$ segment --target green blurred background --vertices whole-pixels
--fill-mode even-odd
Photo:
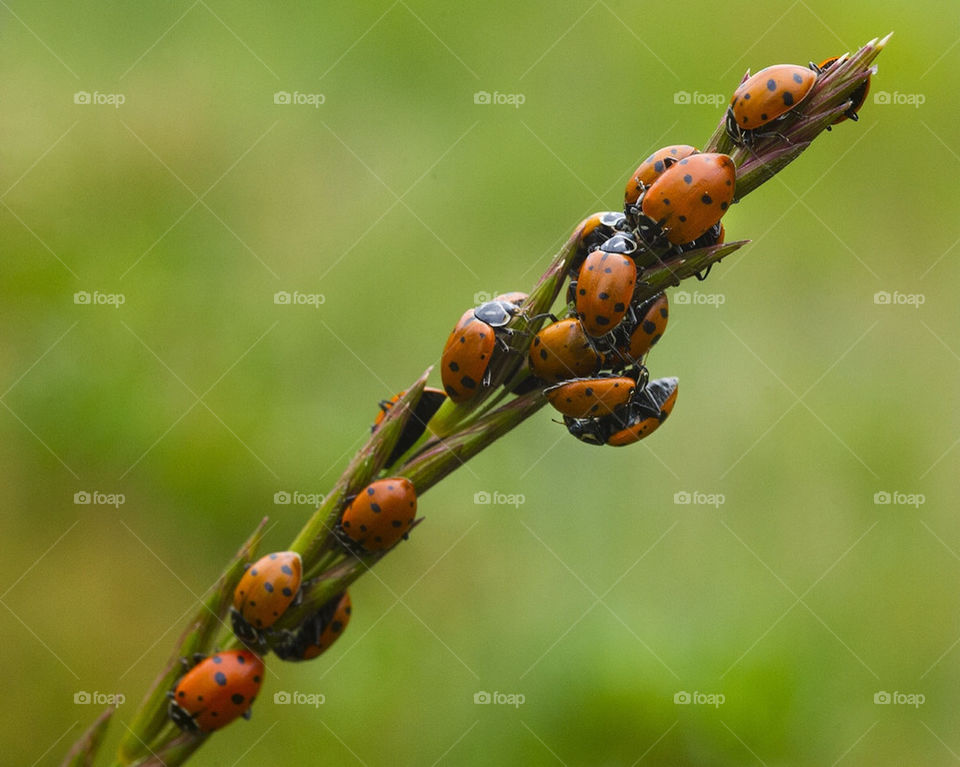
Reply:
[[[745,68],[828,58],[895,29],[859,124],[844,123],[725,218],[728,238],[754,241],[673,303],[669,333],[649,360],[652,376],[679,375],[681,397],[667,428],[633,449],[597,449],[575,442],[544,411],[422,498],[425,525],[353,589],[354,621],[334,651],[306,666],[274,663],[251,722],[234,724],[207,744],[191,764],[715,765],[952,764],[960,751],[958,444],[958,233],[957,9],[956,3],[694,2],[659,6],[625,1],[456,4],[418,0],[349,4],[219,2],[37,4],[11,0],[0,7],[0,211],[2,528],[3,764],[54,764],[101,707],[74,703],[78,693],[124,694],[105,748],[111,752],[196,601],[263,514],[272,518],[267,547],[284,548],[312,510],[308,504],[274,504],[276,492],[324,493],[365,437],[378,403],[436,362],[450,327],[477,295],[530,287],[574,225],[590,211],[618,207],[628,172],[658,145],[705,142]],[[275,704],[279,691],[324,694],[322,706]],[[524,95],[522,106],[474,104],[476,91]],[[323,295],[321,306],[274,304],[275,291]],[[522,706],[474,704],[478,691],[524,695]],[[522,506],[474,504],[480,491],[524,495]],[[923,505],[875,504],[875,493],[923,494]],[[123,306],[74,303],[78,291],[123,296]],[[875,304],[876,291],[923,297],[923,306]],[[121,94],[124,104],[74,104],[74,93]],[[123,505],[74,503],[81,492],[124,495]],[[874,703],[880,692],[924,695],[922,705]],[[323,95],[323,104],[275,104],[279,92]]]

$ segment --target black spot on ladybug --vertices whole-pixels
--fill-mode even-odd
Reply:
[[[463,345],[466,341],[466,337],[465,336],[461,336],[459,340]]]
[[[238,693],[231,694],[231,700],[235,705],[239,705],[243,703],[245,699],[243,695]]]
[[[686,216],[680,215],[679,217],[679,221],[682,222],[686,222],[687,218]]]
[[[582,288],[581,287],[578,291],[579,295],[586,295],[586,290]]]
[[[253,576],[257,576],[258,574],[258,572],[256,568],[254,568],[250,570],[250,574]]]
[[[689,162],[689,158],[685,158],[678,163],[681,165],[687,165]]]
[[[751,97],[751,93],[747,93],[741,97],[745,100],[749,100]],[[737,99],[735,99],[733,103],[735,105],[737,101]]]
[[[709,194],[705,193],[701,198],[702,203],[703,203],[707,205],[712,204],[713,201]]]
[[[345,520],[345,521],[342,522],[342,526],[345,528],[350,528],[351,524],[350,522]]]
[[[222,672],[217,671],[214,676],[214,680],[218,686],[225,686],[227,683],[227,679],[226,675]]]
[[[649,320],[645,320],[642,325],[643,330],[648,334],[653,333],[656,328],[655,322]]]
[[[693,178],[691,174],[685,174],[683,177],[684,182],[687,184],[691,184],[693,180]]]
[[[281,568],[281,570],[284,574],[293,576],[293,572],[289,565],[284,564]]]
[[[372,495],[371,496],[375,494],[375,489],[372,487],[368,487],[366,491],[368,495]]]
[[[402,522],[399,520],[393,520],[391,524],[394,528],[398,528],[402,526]]]
[[[211,659],[214,664],[221,664],[223,659],[219,656],[213,656]]]
[[[212,711],[211,714],[212,717],[218,717],[218,715],[219,715],[217,711]]]
[[[272,583],[268,582],[264,582],[264,588],[268,593],[272,593],[274,591],[274,587]]]
[[[798,84],[802,84],[803,80],[799,73],[794,73],[793,76],[793,80]]]
[[[610,325],[610,319],[602,315],[597,315],[595,319],[595,324],[602,326]]]
[[[721,202],[720,209],[726,211],[728,207],[728,203],[726,202]]]
[[[367,527],[365,525],[361,524],[360,527],[361,532],[365,532],[367,531]]]
[[[288,587],[284,587],[282,591],[282,594],[287,597],[291,597],[293,594],[292,590]]]
[[[625,311],[626,307],[624,303],[620,302],[615,304],[614,309],[617,312],[621,312]]]
[[[339,621],[335,621],[331,623],[330,628],[334,633],[338,633],[342,630],[343,624]]]
[[[788,107],[794,105],[794,97],[792,93],[788,92],[784,92],[783,97],[783,103]]]
[[[658,334],[651,341],[651,346],[655,345],[660,339],[662,335]]]
[[[380,513],[381,511],[381,507],[376,503],[371,503],[370,507],[372,512],[375,513]]]
[[[256,605],[256,601],[251,600],[249,603],[249,604],[251,607],[255,607]],[[220,662],[218,659],[216,662]]]
[[[768,90],[772,92],[776,90],[777,86],[775,80],[771,78],[767,80],[766,86]]]
[[[469,376],[465,376],[461,378],[461,384],[466,388],[471,389],[475,389],[477,386],[477,382]]]
[[[663,204],[666,205],[670,205],[670,200],[667,198],[663,198]]]
[[[598,294],[598,298],[601,300],[606,300],[610,298],[609,294],[605,292],[602,292]]]
[[[547,360],[549,355],[545,349],[541,349],[539,353],[540,358],[543,360]]]
[[[766,121],[768,120],[768,117],[766,113],[762,113],[761,116],[761,120]]]
[[[178,692],[178,697],[183,698],[186,696],[186,693],[182,690]]]

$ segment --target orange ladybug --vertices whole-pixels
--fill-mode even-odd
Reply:
[[[635,378],[626,376],[604,376],[606,377],[573,379],[548,388],[544,390],[549,402],[561,413],[572,418],[583,418],[605,416],[613,413],[614,409],[629,402],[637,385]]]
[[[329,600],[318,612],[306,619],[296,631],[291,633],[287,640],[274,646],[274,651],[281,659],[291,661],[311,660],[326,651],[342,634],[349,622],[352,612],[352,606],[349,593],[345,591]]]
[[[576,284],[576,310],[587,334],[594,337],[600,337],[614,330],[627,313],[634,292],[637,276],[636,263],[623,253],[610,253],[601,249],[591,252],[583,262]]]
[[[546,326],[536,334],[531,342],[529,353],[530,368],[535,376],[551,384],[569,379],[590,376],[599,370],[602,360],[600,355],[594,348],[577,318],[567,318]]]
[[[341,518],[339,525],[340,531],[347,543],[363,551],[369,552],[389,549],[407,534],[415,518],[417,509],[417,499],[414,486],[406,477],[394,477],[374,481],[358,494],[348,505]]]
[[[695,147],[688,145],[672,145],[662,148],[653,153],[635,170],[627,184],[624,198],[626,207],[637,202],[642,193],[671,165],[678,161],[698,152]]]
[[[655,225],[640,226],[653,234],[656,228],[674,245],[682,245],[694,241],[718,223],[733,201],[735,189],[736,169],[732,159],[725,154],[701,153],[682,159],[663,172],[660,177],[644,194],[641,203],[641,211],[644,217]]]
[[[262,642],[262,631],[272,626],[299,596],[302,576],[302,563],[300,555],[292,550],[267,554],[248,567],[235,588],[231,615],[234,631],[238,637],[246,641]]]
[[[168,713],[172,721],[184,731],[192,733],[209,733],[225,726],[240,716],[249,719],[251,707],[260,690],[264,672],[264,664],[261,658],[248,650],[233,650],[217,653],[204,659],[185,674],[168,694],[169,700]]]
[[[759,134],[757,130],[782,117],[795,108],[808,96],[819,74],[810,68],[797,65],[774,65],[761,70],[743,82],[734,92],[726,114],[726,130],[731,139],[738,144],[751,144]]]

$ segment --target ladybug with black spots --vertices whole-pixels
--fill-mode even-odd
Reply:
[[[592,378],[573,379],[547,388],[544,392],[551,405],[561,413],[572,418],[589,418],[610,415],[617,408],[630,402],[638,385],[638,380],[641,376],[641,371],[637,369],[625,375],[619,376],[607,374]]]
[[[655,344],[657,344],[665,331],[669,317],[669,303],[665,293],[660,293],[632,310],[636,320],[624,322],[614,333],[615,343],[614,349],[606,356],[605,367],[615,370],[631,365],[638,365]]]
[[[545,326],[534,337],[529,348],[529,360],[530,368],[534,376],[549,383],[555,383],[570,379],[590,376],[599,371],[603,358],[586,334],[579,320],[575,318],[567,318]]]
[[[809,94],[819,74],[813,69],[797,65],[774,65],[761,70],[744,81],[733,94],[726,115],[726,130],[732,141],[739,145],[750,145],[763,135],[773,135],[775,131],[760,132],[760,128],[769,128],[771,123],[782,118],[797,107]]]
[[[267,554],[248,567],[235,588],[231,616],[234,632],[241,640],[263,644],[263,630],[269,629],[299,597],[302,577],[302,561],[300,555],[292,550]]]
[[[186,732],[195,734],[212,732],[225,726],[239,717],[250,718],[251,707],[260,691],[265,668],[262,659],[251,651],[245,649],[219,652],[200,661],[179,680],[174,689],[167,694],[169,699],[168,712],[170,718],[178,727]]]
[[[635,170],[627,184],[624,198],[625,204],[628,208],[636,203],[645,190],[654,183],[664,171],[676,162],[698,152],[695,147],[688,145],[671,145],[662,148],[653,153]]]
[[[417,508],[417,496],[413,483],[405,477],[393,477],[374,481],[353,498],[343,513],[338,526],[338,532],[342,541],[351,549],[363,553],[382,551],[389,549],[408,533],[415,519]]]
[[[609,415],[593,418],[577,418],[565,416],[564,421],[569,433],[585,443],[600,446],[624,446],[642,440],[654,432],[667,418],[673,410],[677,398],[678,382],[677,378],[661,378],[646,384],[644,401],[633,402]]]
[[[576,311],[586,333],[596,339],[614,330],[627,314],[636,285],[637,271],[635,262],[626,254],[599,249],[589,253],[582,265],[574,287]]]
[[[349,622],[352,614],[352,603],[348,592],[344,591],[331,599],[318,611],[309,617],[293,632],[288,632],[288,637],[273,646],[276,655],[283,660],[296,662],[314,659],[327,650],[342,634]]]
[[[636,219],[638,235],[645,240],[657,240],[662,237],[675,246],[681,246],[694,241],[706,233],[720,221],[734,199],[736,170],[733,160],[728,155],[717,153],[699,153],[680,160],[664,171],[644,194],[640,204],[641,215]]]
[[[519,302],[495,298],[465,312],[448,338],[441,357],[441,378],[445,392],[453,402],[460,404],[469,401],[478,395],[489,383],[490,366],[496,351],[507,347],[502,337],[513,333],[506,325],[521,312]]]

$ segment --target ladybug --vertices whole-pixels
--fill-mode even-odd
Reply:
[[[302,563],[300,555],[291,551],[271,553],[261,558],[248,567],[235,588],[231,615],[234,631],[239,638],[246,641],[263,642],[261,631],[272,626],[299,596],[302,576]]]
[[[499,341],[503,343],[498,333],[506,334],[513,333],[506,326],[520,311],[518,304],[510,301],[494,299],[464,313],[448,338],[441,357],[441,377],[445,391],[452,401],[458,404],[472,400],[489,381],[490,364]]]
[[[750,144],[759,134],[758,129],[785,115],[807,97],[817,79],[817,72],[807,67],[796,65],[774,65],[761,70],[743,82],[734,92],[726,114],[726,131],[735,144]]]
[[[645,388],[645,394],[656,409],[651,412],[649,405],[638,400],[612,414],[597,418],[576,418],[565,416],[564,421],[569,433],[586,443],[596,445],[624,446],[638,441],[653,433],[670,414],[676,401],[678,386],[677,378],[662,378],[649,383]]]
[[[602,416],[611,414],[615,408],[628,403],[632,398],[637,385],[636,377],[607,375],[602,377],[574,379],[549,387],[543,391],[550,403],[561,413],[572,418],[584,418]]]
[[[602,359],[587,336],[579,320],[575,318],[568,318],[545,326],[534,337],[529,348],[529,359],[531,370],[536,377],[551,383],[594,375],[600,368]]]
[[[656,236],[663,235],[673,245],[681,245],[694,241],[718,223],[734,199],[736,168],[731,158],[725,154],[701,153],[682,159],[664,171],[642,197],[641,212],[648,223],[640,222],[639,231],[649,231]]]
[[[637,364],[660,339],[667,325],[669,314],[669,303],[665,293],[661,293],[639,306],[635,313],[639,319],[628,327],[626,321],[615,331],[616,343],[614,353],[608,357],[618,356],[622,360],[631,364]]]
[[[643,192],[647,188],[671,165],[676,162],[698,152],[695,147],[687,145],[671,145],[658,150],[652,154],[635,170],[627,184],[624,198],[626,207],[635,204]]]
[[[595,250],[586,257],[580,270],[575,290],[576,296],[576,310],[587,334],[594,337],[600,337],[612,331],[622,320],[628,311],[635,287],[637,276],[636,265],[632,259],[621,253],[609,253],[602,250]]]
[[[184,675],[167,695],[170,699],[168,713],[172,721],[181,729],[190,733],[208,733],[223,727],[239,717],[250,718],[250,709],[260,689],[264,672],[264,664],[260,657],[248,650],[232,650],[214,654],[202,660]]]
[[[413,484],[405,477],[394,477],[374,481],[352,500],[342,515],[339,525],[340,537],[350,546],[364,552],[381,551],[391,547],[407,534],[415,518],[417,507],[416,493]]]
[[[446,399],[446,394],[441,390],[426,386],[407,420],[394,447],[384,466],[390,466],[413,446],[425,431],[428,424]],[[388,400],[384,400],[379,403],[380,409],[371,428],[371,432],[375,432],[389,411],[406,392],[402,391]]]
[[[349,622],[352,612],[352,607],[349,593],[345,591],[329,600],[321,609],[305,620],[295,632],[289,632],[289,637],[273,647],[274,651],[281,660],[296,661],[311,660],[324,652],[339,638]]]
[[[832,124],[837,124],[849,119],[856,122],[859,119],[858,112],[865,102],[869,90],[870,82],[870,77],[868,76],[861,86],[855,89],[850,95],[851,105],[841,116],[834,120]],[[811,65],[811,68],[819,72],[825,71],[831,66],[838,61],[841,57],[834,56],[823,61],[818,65]]]

